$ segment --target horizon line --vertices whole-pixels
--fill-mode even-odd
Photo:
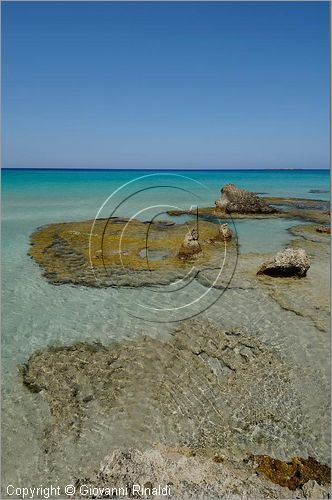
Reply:
[[[1,167],[1,171],[8,171],[15,170],[26,171],[30,170],[43,171],[99,171],[147,171],[323,171],[330,171],[330,167],[310,168],[240,168],[107,168],[109,167],[102,168],[80,167]]]

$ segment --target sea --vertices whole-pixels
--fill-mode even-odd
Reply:
[[[66,345],[79,341],[99,341],[108,345],[115,340],[132,339],[143,333],[158,338],[166,336],[173,326],[169,324],[149,323],[135,319],[130,313],[135,309],[138,293],[150,300],[147,290],[123,289],[101,289],[66,285],[56,286],[48,283],[42,276],[40,268],[28,255],[31,234],[40,226],[56,222],[85,220],[112,216],[135,217],[146,221],[157,215],[161,219],[168,219],[167,210],[211,206],[219,197],[222,186],[231,183],[264,196],[290,197],[329,200],[330,171],[324,170],[146,170],[51,169],[26,169],[2,169],[2,424],[3,476],[6,482],[20,483],[24,480],[47,480],[49,473],[40,445],[40,438],[46,417],[38,405],[38,395],[31,395],[22,385],[19,367],[34,351],[53,345]],[[288,317],[289,339],[284,336],[285,315],[281,320],[278,305],[267,305],[245,291],[229,291],[204,314],[227,327],[242,325],[250,330],[254,324],[257,331],[287,353],[300,335],[304,345],[317,335],[317,330],[308,322],[300,320],[290,313]],[[287,229],[301,222],[298,220],[261,220],[235,221],[240,253],[272,253],[286,247],[293,238]],[[95,456],[91,451],[91,460],[97,459],[108,451],[107,441]],[[297,346],[298,355],[306,359],[307,353]],[[79,463],[79,458],[72,455],[72,464]],[[197,290],[203,285],[196,284]]]

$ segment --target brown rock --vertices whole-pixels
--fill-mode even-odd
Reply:
[[[262,473],[273,482],[282,486],[287,487],[291,490],[294,490],[308,482],[309,480],[313,480],[320,484],[330,484],[331,469],[326,465],[321,464],[310,456],[308,459],[297,457],[292,458],[291,462],[285,462],[266,455],[257,455],[250,458],[257,463],[257,470]]]
[[[180,248],[178,254],[178,258],[185,260],[192,258],[202,253],[202,250],[198,240],[198,233],[196,229],[193,229],[188,231]]]
[[[232,184],[226,184],[221,190],[221,198],[215,202],[216,207],[221,210],[230,213],[274,213],[278,211],[265,201],[260,198],[254,193],[239,188]]]

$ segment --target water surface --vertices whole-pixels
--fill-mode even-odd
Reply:
[[[3,451],[3,471],[7,481],[39,480],[50,477],[50,471],[40,446],[43,426],[48,417],[47,406],[42,406],[39,395],[32,395],[23,387],[17,369],[18,364],[26,361],[31,353],[46,346],[69,344],[82,340],[89,341],[97,340],[107,344],[123,338],[133,338],[143,332],[158,338],[166,335],[174,325],[148,323],[135,319],[131,314],[138,300],[152,300],[149,290],[113,289],[96,289],[64,285],[58,286],[51,285],[42,277],[39,267],[27,256],[30,234],[39,226],[54,222],[93,219],[104,202],[116,189],[138,177],[144,177],[117,192],[98,215],[107,217],[116,208],[114,215],[130,217],[149,206],[164,205],[139,213],[138,217],[145,221],[169,206],[185,208],[191,205],[207,206],[213,204],[224,184],[232,182],[241,187],[270,196],[279,196],[328,199],[328,193],[308,193],[312,189],[326,190],[329,186],[329,173],[324,171],[193,171],[163,173],[140,171],[92,171],[4,170],[2,176],[2,299]],[[238,290],[234,289],[227,292],[205,315],[228,327],[240,326],[249,330],[255,329],[265,339],[302,364],[316,360],[328,364],[328,355],[326,351],[322,332],[318,332],[311,322],[284,311],[275,303],[259,295],[258,291]],[[299,222],[282,219],[251,221],[237,221],[236,225],[241,253],[252,252],[274,252],[286,246],[292,237],[286,229]],[[91,463],[107,454],[110,444],[106,434],[105,443],[99,451],[89,452]],[[81,449],[68,455],[71,462],[77,465],[83,455]],[[204,287],[196,282],[189,293],[200,293]],[[62,468],[70,467],[65,461]]]

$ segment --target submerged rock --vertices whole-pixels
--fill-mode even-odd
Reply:
[[[254,193],[239,188],[232,184],[226,184],[221,190],[221,198],[215,202],[217,208],[228,213],[276,213],[276,209],[260,198]]]
[[[213,449],[218,454],[243,457],[250,453],[260,454],[264,453],[273,454],[277,448],[279,458],[284,458],[285,448],[289,457],[296,455],[298,449],[303,449],[303,436],[305,436],[305,452],[313,456],[317,455],[317,436],[312,428],[302,393],[302,372],[283,360],[278,353],[255,338],[239,331],[226,331],[211,321],[185,321],[163,341],[144,336],[110,345],[81,343],[70,346],[49,348],[37,352],[30,357],[23,370],[23,382],[30,391],[40,394],[41,402],[46,398],[52,417],[49,427],[45,429],[44,446],[49,453],[60,448],[65,440],[87,440],[89,433],[93,440],[101,429],[106,429],[103,439],[109,449],[130,447],[147,449],[157,443],[169,447],[186,446],[192,448]]]
[[[329,190],[325,189],[311,189],[310,188],[309,193],[329,193]]]
[[[277,253],[274,257],[264,262],[257,272],[257,276],[263,274],[274,277],[305,277],[307,272],[310,267],[310,262],[305,250],[300,248],[289,248]]]

